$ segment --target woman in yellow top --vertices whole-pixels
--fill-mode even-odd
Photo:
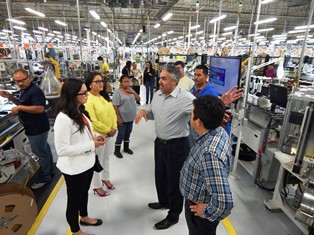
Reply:
[[[109,157],[113,150],[114,141],[111,137],[115,136],[117,129],[117,119],[115,111],[109,97],[104,88],[104,80],[99,72],[92,72],[87,75],[85,82],[86,86],[89,91],[89,96],[88,100],[85,104],[85,108],[88,112],[92,123],[94,132],[98,133],[106,138],[106,145],[103,146],[95,151],[98,155],[100,162],[104,169],[100,173],[94,172],[92,183],[92,187],[94,191],[94,193],[102,197],[109,195],[101,186],[105,184],[108,189],[115,189],[109,178]]]

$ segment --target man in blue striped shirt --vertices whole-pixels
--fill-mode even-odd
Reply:
[[[198,97],[193,101],[194,107],[191,116],[190,121],[192,129],[198,134],[195,144],[192,148],[189,155],[182,168],[180,179],[180,189],[181,193],[185,199],[185,215],[189,231],[189,235],[215,235],[217,227],[220,221],[229,215],[233,206],[232,194],[228,182],[228,175],[231,162],[231,148],[228,136],[224,129],[220,126],[224,115],[225,108],[223,103],[219,98],[209,95]]]

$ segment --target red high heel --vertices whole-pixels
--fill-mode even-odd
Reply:
[[[111,189],[115,189],[115,187],[110,181],[102,180],[101,180],[103,187],[105,185],[108,189],[113,190]]]
[[[93,189],[94,195],[96,194],[101,197],[105,197],[110,195],[111,194],[105,191],[101,188],[102,189]]]

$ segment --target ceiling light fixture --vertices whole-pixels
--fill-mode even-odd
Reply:
[[[200,28],[200,25],[194,25],[196,26],[192,26],[191,25],[190,30],[194,30],[195,29]]]
[[[34,10],[30,8],[25,8],[25,10],[36,15],[41,17],[45,17],[45,14],[42,13],[38,11]]]
[[[292,30],[287,32],[289,33],[287,34],[301,33],[303,33],[307,31],[305,30]],[[309,29],[309,31],[310,31],[310,30]]]
[[[48,33],[47,35],[49,36],[53,36],[52,37],[56,35],[52,33]]]
[[[3,29],[2,32],[9,33],[13,33],[13,32],[9,30]]]
[[[265,0],[260,3],[262,4],[266,4],[271,2],[275,0]]]
[[[155,30],[156,29],[160,27],[160,23],[158,23],[154,25]]]
[[[258,32],[265,32],[274,30],[274,28],[268,28],[264,29],[259,29]]]
[[[299,35],[301,36],[297,36],[297,38],[305,38],[305,36],[303,35]],[[313,35],[309,35],[306,37],[310,38],[314,36]]]
[[[299,30],[306,29],[309,27],[306,25],[304,26],[299,26],[295,27],[295,30]],[[310,25],[309,28],[314,28],[314,25]]]
[[[222,15],[220,16],[215,18],[209,21],[210,23],[214,23],[223,19],[227,17],[227,15]]]
[[[50,31],[46,28],[42,27],[38,27],[39,30],[46,31]]]
[[[18,20],[10,18],[11,19],[8,19],[10,22],[21,25],[25,25],[25,22]]]
[[[280,35],[274,35],[271,37],[275,38],[278,38],[287,37],[287,34],[282,34]]]
[[[172,30],[170,31],[168,31],[167,34],[173,34],[175,32]]]
[[[266,19],[255,22],[254,21],[255,26],[257,24],[261,24],[273,22],[277,20],[278,19],[274,17],[272,18]]]
[[[100,16],[95,12],[97,11],[91,10],[89,11],[92,16],[96,19],[99,20],[100,18]]]
[[[53,33],[57,34],[61,34],[61,32],[57,31],[53,31]]]
[[[204,31],[200,31],[195,33],[197,35],[199,35],[204,33]]]
[[[20,30],[28,30],[26,28],[18,26],[13,26],[13,28]]]
[[[56,23],[63,26],[67,26],[68,25],[64,22],[57,20],[55,20],[55,24]]]
[[[34,30],[32,31],[35,33],[42,34],[43,32],[42,31]]]
[[[137,34],[137,35],[132,43],[133,44],[136,42],[140,35],[141,34]]]
[[[162,21],[166,21],[170,19],[172,17],[173,13],[167,13],[163,18],[162,16]]]
[[[248,37],[259,36],[261,34],[259,33],[255,34],[249,34]]]
[[[112,33],[112,32],[109,28],[106,30],[110,33]]]
[[[224,31],[229,31],[237,28],[237,26],[232,26],[224,28]]]
[[[223,36],[230,35],[234,34],[231,32],[225,32],[227,33],[222,33]]]
[[[103,22],[100,22],[101,25],[106,28],[108,27],[106,23],[102,21]]]

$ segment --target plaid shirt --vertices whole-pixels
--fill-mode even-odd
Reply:
[[[191,150],[189,155],[181,171],[180,182],[180,190],[184,198],[198,204],[203,203],[207,204],[203,211],[203,217],[211,221],[217,221],[221,220],[229,215],[233,206],[232,194],[228,182],[228,175],[231,162],[231,148],[228,135],[222,127],[219,127],[215,129],[207,132],[196,138],[195,144]]]

